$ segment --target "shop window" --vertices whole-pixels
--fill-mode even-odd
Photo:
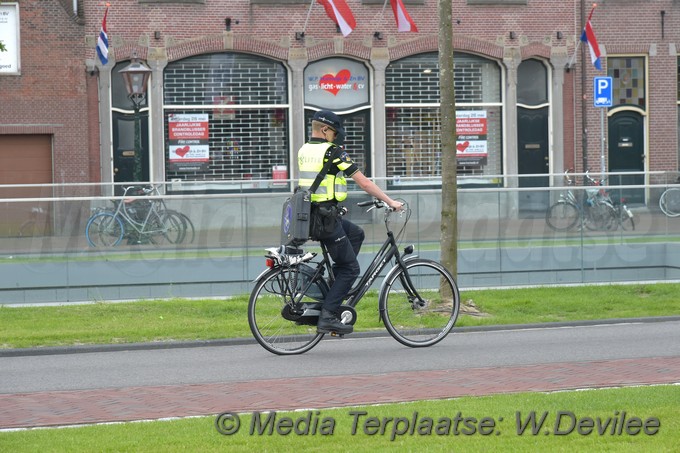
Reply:
[[[307,130],[307,138],[311,133],[311,118],[315,110],[324,109],[332,110],[341,116],[346,133],[344,145],[352,159],[366,176],[372,176],[374,172],[371,162],[371,152],[370,91],[371,85],[369,71],[365,64],[359,61],[346,58],[333,57],[316,61],[309,64],[304,70],[305,92],[305,123]],[[350,191],[353,184],[348,180]]]
[[[645,57],[611,57],[607,59],[607,70],[608,76],[612,77],[612,86],[613,102],[614,106],[631,105],[646,110],[646,102]]]
[[[386,88],[387,176],[402,184],[420,185],[441,177],[440,97],[437,53],[433,52],[408,57],[393,62],[386,68]],[[500,175],[502,171],[502,100],[500,67],[496,62],[474,55],[456,53],[455,57],[454,84],[456,99],[458,172],[462,175]]]
[[[262,182],[289,173],[289,126],[288,75],[283,63],[262,57],[237,53],[218,53],[191,57],[168,64],[164,73],[164,116],[166,151],[166,180],[173,180],[221,182],[205,186],[219,190],[241,190],[244,186],[239,180],[254,180],[245,187],[255,190],[288,189],[284,186]]]

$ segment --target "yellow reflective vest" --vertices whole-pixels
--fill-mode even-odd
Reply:
[[[348,169],[354,164],[350,161],[341,160],[339,156],[333,155],[333,162],[328,172],[311,198],[312,202],[321,202],[334,200],[339,201],[345,200],[347,196],[347,184],[343,171]],[[325,156],[327,151],[334,144],[327,142],[320,142],[312,141],[302,146],[298,152],[299,178],[299,184],[301,188],[307,188],[311,187],[314,181],[326,162]]]

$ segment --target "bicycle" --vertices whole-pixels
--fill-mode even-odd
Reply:
[[[357,319],[356,306],[371,287],[383,269],[393,262],[392,266],[383,279],[378,294],[379,317],[392,337],[402,344],[411,347],[424,347],[433,345],[444,339],[452,329],[458,317],[460,306],[459,290],[453,277],[447,269],[438,262],[413,255],[414,247],[409,244],[401,254],[398,245],[410,216],[410,209],[405,203],[402,212],[387,208],[384,216],[387,238],[364,273],[353,286],[345,298],[339,316],[343,323],[354,325]],[[265,349],[277,355],[292,355],[307,352],[319,343],[325,334],[316,332],[316,327],[323,300],[334,280],[332,265],[327,249],[322,243],[320,261],[313,261],[319,254],[292,247],[268,248],[265,257],[268,268],[257,277],[248,303],[248,319],[250,328],[257,342]],[[359,208],[370,206],[369,210],[387,207],[382,201],[373,200],[358,203]],[[390,219],[397,214],[404,221],[399,232],[395,234],[390,227]]]
[[[592,206],[596,207],[591,214],[591,218],[597,218],[598,229],[605,230],[611,230],[620,227],[624,230],[635,230],[634,216],[625,203],[625,199],[621,198],[618,202],[614,202],[611,197],[609,192],[602,187],[598,189],[589,189],[593,201]],[[589,176],[589,171],[585,174],[590,186],[604,186],[607,181],[604,179],[598,181]]]
[[[118,245],[124,237],[128,237],[128,243],[141,243],[147,240],[154,244],[159,244],[166,240],[172,243],[177,243],[183,236],[182,222],[175,214],[167,211],[161,199],[148,200],[137,198],[123,198],[116,204],[114,209],[107,208],[99,210],[89,218],[86,227],[86,236],[89,243],[92,247],[103,246],[109,247]],[[124,197],[143,195],[158,194],[158,189],[154,187],[148,188],[131,186],[124,189]]]
[[[551,205],[546,212],[546,222],[553,230],[560,231],[566,231],[577,225],[582,218],[581,208],[573,191],[569,188],[565,193],[560,194],[558,201]],[[574,181],[569,176],[569,170],[566,170],[564,176],[565,181],[568,187],[574,186]]]
[[[617,203],[613,202],[608,192],[603,188],[604,180],[598,181],[594,179],[586,171],[585,176],[591,188],[585,189],[585,198],[582,203],[578,201],[576,196],[570,188],[566,193],[561,194],[557,202],[550,206],[546,212],[546,222],[554,231],[566,231],[579,225],[580,229],[586,228],[590,230],[610,230],[620,226],[623,230],[634,230],[635,226],[632,212],[625,204],[624,198]],[[564,177],[568,187],[574,186],[574,181],[570,178],[567,170]]]
[[[662,194],[659,200],[659,204],[660,208],[665,215],[669,217],[676,217],[680,216],[680,187],[672,187],[666,189]],[[680,176],[676,181],[676,183],[680,183]]]

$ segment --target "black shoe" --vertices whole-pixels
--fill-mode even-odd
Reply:
[[[344,324],[340,320],[336,314],[323,308],[317,324],[317,333],[335,333],[339,335],[349,334],[353,332],[353,326]]]

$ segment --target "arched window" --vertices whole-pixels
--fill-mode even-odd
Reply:
[[[415,185],[420,180],[441,176],[440,105],[438,54],[433,52],[411,56],[393,62],[386,68],[386,89],[387,175],[399,180],[403,185],[410,179]],[[498,63],[475,55],[456,53],[454,59],[455,66],[454,77],[457,117],[457,148],[458,170],[460,174],[489,175],[498,175],[502,173],[502,107],[501,72]]]
[[[195,56],[169,63],[164,72],[164,112],[166,163],[166,180],[205,181],[220,181],[224,183],[207,187],[221,190],[240,189],[241,185],[229,182],[247,179],[257,180],[272,179],[276,167],[285,166],[289,169],[289,126],[288,71],[281,62],[258,56],[238,53],[216,53]]]
[[[371,177],[375,173],[372,167],[371,154],[371,108],[370,101],[371,87],[370,76],[367,66],[362,62],[342,57],[332,57],[312,62],[304,70],[305,90],[304,100],[305,104],[305,125],[307,129],[307,138],[311,133],[311,119],[315,111],[321,109],[331,110],[339,114],[342,119],[346,134],[344,144],[350,156],[364,174]],[[350,179],[349,187],[351,190],[353,183]]]

